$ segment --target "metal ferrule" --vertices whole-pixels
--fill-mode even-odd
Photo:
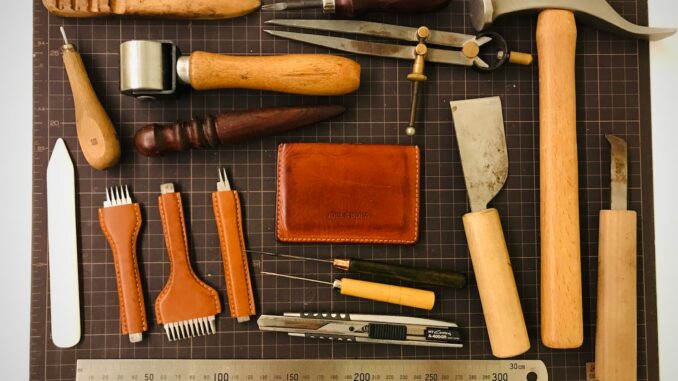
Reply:
[[[323,13],[327,13],[332,14],[336,12],[336,4],[335,0],[323,0],[322,3],[323,9]]]
[[[350,266],[350,260],[346,259],[334,259],[332,263],[334,268],[340,269],[346,271],[348,271]]]
[[[180,82],[184,84],[191,85],[190,74],[190,56],[182,56],[178,58],[176,66],[177,76]]]

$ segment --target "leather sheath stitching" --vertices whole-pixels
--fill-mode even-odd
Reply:
[[[199,279],[195,274],[190,266],[190,260],[188,252],[188,243],[186,234],[185,221],[180,193],[176,192],[170,196],[173,196],[176,202],[179,215],[179,219],[178,223],[181,225],[183,246],[188,268],[191,278],[213,298],[215,310],[220,311],[218,296],[214,295],[213,290]],[[169,232],[168,223],[168,218],[165,211],[165,202],[163,196],[160,196],[159,206],[167,250],[169,254],[170,264],[174,266],[172,259],[174,255],[174,251],[170,239],[166,236],[166,232]],[[159,295],[155,305],[155,311],[159,323],[163,323],[162,314],[160,310],[160,302],[166,297],[174,282],[175,272],[171,270],[168,282]]]
[[[221,203],[217,193],[212,193],[213,201],[216,206],[215,212],[217,216],[216,220],[222,248],[222,260],[227,271],[223,272],[226,279],[230,313],[234,317],[238,317],[235,307],[236,303],[229,303],[235,300],[232,289],[234,288],[230,272],[230,268],[226,256],[229,252],[227,248],[227,234],[223,222],[225,217],[222,213]],[[243,231],[242,227],[241,210],[239,200],[234,191],[229,194],[233,199],[236,211],[237,236],[241,248],[244,248],[245,246],[242,234],[239,233]],[[246,283],[250,281],[250,275],[246,258],[242,253],[238,253],[245,273]],[[254,302],[250,287],[248,283],[246,284],[246,291],[250,310],[248,312],[254,311]]]
[[[343,242],[364,243],[404,244],[411,244],[415,243],[418,237],[419,219],[419,208],[420,196],[419,192],[420,178],[420,156],[419,149],[415,146],[415,171],[416,175],[415,182],[415,196],[413,230],[413,234],[411,239],[403,239],[399,240],[389,239],[380,239],[366,236],[360,237],[331,237],[333,238],[311,236],[307,237],[293,238],[284,236],[281,212],[281,194],[280,190],[282,185],[282,152],[287,145],[281,144],[278,149],[277,170],[277,185],[278,189],[276,197],[276,234],[277,238],[284,242],[330,242],[339,243]]]
[[[144,307],[141,301],[141,293],[140,276],[137,263],[136,246],[136,241],[142,220],[138,207],[134,206],[132,208],[135,220],[135,226],[130,238],[130,242],[132,266],[134,270],[135,287],[138,313],[141,318],[142,328],[145,332],[148,328],[147,321],[144,311]],[[112,237],[108,229],[103,209],[99,209],[99,213],[102,229],[106,238],[111,246],[113,256],[117,282],[117,287],[121,312],[120,316],[123,334],[129,333],[129,328],[127,324],[126,309],[125,303],[122,292],[122,282],[119,267],[119,251],[118,246]]]

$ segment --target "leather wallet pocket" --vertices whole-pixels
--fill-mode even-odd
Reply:
[[[414,244],[418,238],[419,214],[419,149],[415,146],[332,144],[280,144],[278,151],[278,175],[276,233],[278,240],[285,242],[320,242],[398,244]]]

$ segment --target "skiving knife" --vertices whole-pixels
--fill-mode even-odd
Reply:
[[[47,168],[47,195],[50,292],[51,322],[52,341],[57,347],[66,348],[75,346],[80,340],[81,335],[77,251],[75,187],[74,167],[63,139],[58,139],[53,149]]]
[[[500,358],[513,357],[528,351],[530,345],[523,314],[498,211],[487,207],[488,202],[492,200],[503,186],[508,176],[508,160],[501,104],[499,97],[493,97],[451,102],[455,130],[461,158],[464,175],[472,212],[463,216],[463,222],[478,288],[493,355]]]
[[[627,209],[628,170],[627,145],[623,139],[613,135],[605,135],[611,146],[611,210],[600,210],[597,301],[595,353],[595,376],[598,381],[637,381],[637,235],[637,213]]]

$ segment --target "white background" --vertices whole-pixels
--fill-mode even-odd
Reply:
[[[28,380],[30,301],[31,182],[32,80],[32,0],[3,0],[3,20],[0,23],[0,73],[2,80],[0,87],[0,142],[4,146],[0,150],[0,252],[0,360],[3,365],[0,376],[4,380]],[[674,380],[678,372],[678,286],[675,273],[678,269],[678,243],[670,239],[678,235],[678,203],[674,196],[678,191],[678,167],[675,153],[678,148],[678,59],[678,37],[674,36],[667,40],[651,44],[653,137],[655,193],[656,237],[660,357],[661,379],[667,381]],[[657,26],[678,26],[678,4],[673,0],[650,0],[650,24]]]

